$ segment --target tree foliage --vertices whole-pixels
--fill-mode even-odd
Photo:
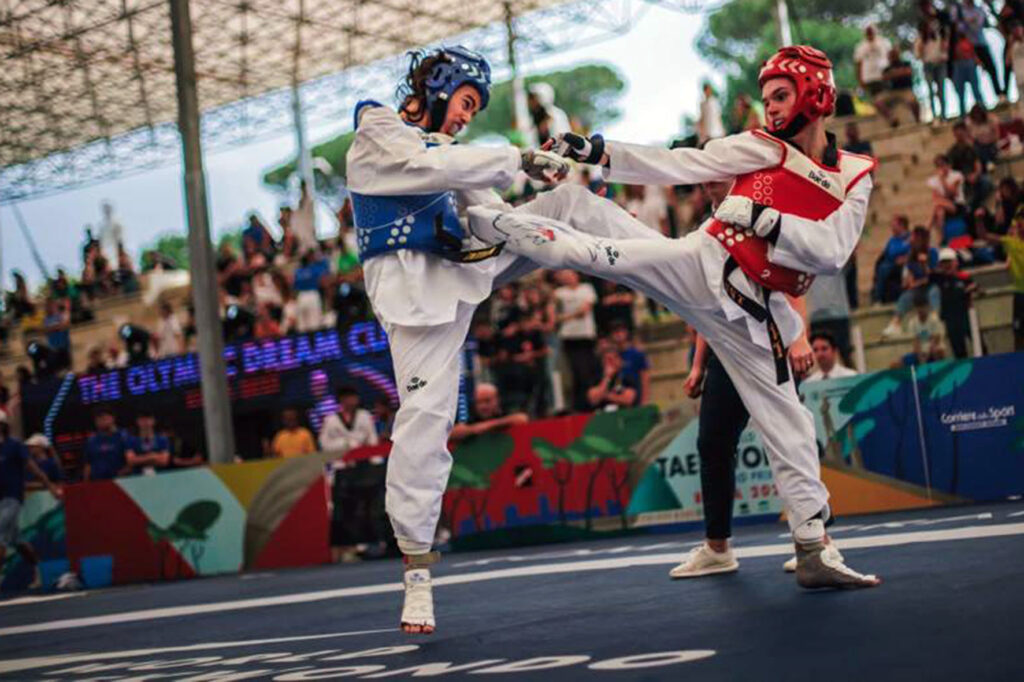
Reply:
[[[172,260],[181,269],[189,269],[189,256],[187,235],[181,233],[166,233],[158,237],[156,241],[143,250],[152,250]]]
[[[853,89],[856,85],[853,58],[854,49],[862,37],[863,27],[873,22],[882,34],[897,44],[908,46],[916,31],[916,4],[907,0],[788,0],[794,42],[813,45],[827,52],[835,67],[835,77],[838,88]],[[777,22],[774,14],[775,0],[732,0],[710,15],[696,45],[699,54],[726,75],[726,89],[722,99],[724,112],[730,112],[738,94],[746,94],[756,101],[761,99],[756,77],[760,66],[778,47]]]

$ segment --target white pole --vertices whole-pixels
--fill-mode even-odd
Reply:
[[[776,0],[776,7],[778,22],[778,32],[780,41],[782,47],[793,45],[793,41],[787,4],[786,0]]]
[[[851,331],[852,342],[854,353],[853,359],[857,372],[862,374],[867,372],[866,360],[865,356],[863,332],[860,324],[852,326]]]
[[[979,318],[976,307],[971,306],[968,312],[971,337],[973,352],[973,357],[983,357],[983,351]]]

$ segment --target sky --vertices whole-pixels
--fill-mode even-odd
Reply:
[[[699,83],[706,78],[716,79],[710,67],[700,61],[693,47],[704,17],[674,11],[657,5],[646,5],[647,9],[630,33],[600,43],[530,61],[521,66],[524,75],[569,67],[581,63],[605,62],[617,68],[628,85],[619,103],[624,113],[620,120],[604,129],[606,136],[636,142],[663,143],[679,132],[683,113],[696,114],[699,102]],[[19,208],[43,258],[51,270],[64,265],[73,276],[81,272],[80,251],[86,224],[99,224],[101,201],[110,200],[124,229],[126,247],[135,257],[161,234],[186,231],[180,162],[121,179],[19,203]],[[261,173],[294,156],[296,143],[290,134],[243,146],[204,155],[212,229],[215,236],[240,225],[248,212],[254,209],[272,224],[282,198],[261,185]],[[13,268],[23,271],[34,285],[43,281],[9,206],[0,208],[0,244],[5,286],[12,286],[8,274]],[[347,121],[335,126],[313,128],[308,134],[314,144],[346,131]],[[392,86],[381,93],[365,93],[389,103]],[[320,231],[334,226],[320,215]]]

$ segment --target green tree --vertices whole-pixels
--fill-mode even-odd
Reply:
[[[144,251],[152,250],[171,259],[181,269],[189,269],[189,256],[187,235],[180,233],[164,233],[157,238],[152,244],[144,248]]]
[[[465,439],[452,451],[453,463],[449,478],[448,489],[452,495],[449,521],[453,535],[458,532],[455,523],[458,508],[464,499],[468,501],[475,526],[478,531],[484,530],[484,521],[491,484],[491,478],[498,471],[515,449],[514,439],[506,433],[489,433]]]
[[[895,43],[909,43],[916,31],[916,4],[905,0],[789,0],[794,42],[814,45],[827,53],[835,66],[835,77],[838,88],[854,89],[857,84],[852,53],[862,36],[862,27],[871,22],[879,27],[880,32]],[[756,77],[760,66],[778,47],[774,9],[776,0],[732,0],[708,16],[706,27],[698,38],[696,47],[699,54],[725,74],[726,88],[722,98],[725,112],[730,112],[737,96],[744,93],[756,101],[761,99]]]
[[[556,104],[589,127],[606,124],[617,119],[622,113],[615,105],[625,88],[625,83],[616,70],[606,65],[583,65],[569,70],[540,74],[525,79],[526,84],[543,81],[551,84],[557,94]],[[490,134],[498,134],[515,140],[514,127],[512,123],[512,81],[504,81],[493,86],[489,107],[476,118],[466,132],[465,140]],[[330,177],[319,168],[315,169],[316,186],[320,191],[331,182],[331,177],[346,177],[346,155],[354,138],[354,132],[349,131],[312,148],[311,153],[314,158],[322,159],[330,169]],[[295,159],[265,172],[262,182],[276,189],[282,190],[288,187],[289,179],[298,167]]]

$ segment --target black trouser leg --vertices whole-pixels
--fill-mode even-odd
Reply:
[[[590,407],[587,398],[587,392],[594,382],[593,371],[596,362],[595,353],[595,341],[591,339],[563,339],[563,350],[567,357],[572,376],[572,406],[575,411],[589,411]]]
[[[707,538],[717,540],[731,537],[731,526],[735,488],[735,466],[737,446],[741,435],[749,419],[749,415],[728,375],[715,355],[711,354],[708,361],[700,410],[698,441],[698,449],[701,462],[701,477],[702,497]]]

